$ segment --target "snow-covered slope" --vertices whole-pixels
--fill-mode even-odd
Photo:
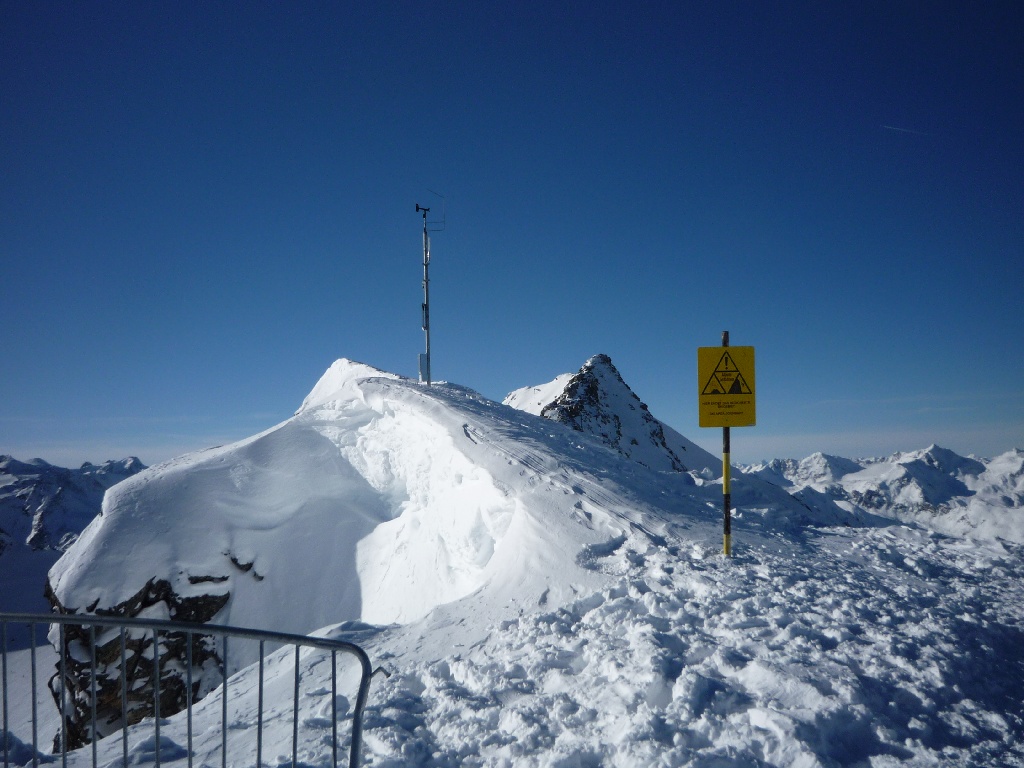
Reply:
[[[884,459],[851,460],[816,453],[802,461],[776,460],[746,468],[747,472],[783,487],[804,500],[827,499],[847,510],[870,513],[908,522],[912,521],[948,535],[1004,539],[1024,544],[1024,451],[1014,450],[990,460],[963,457],[950,450],[933,445],[923,450],[897,453]]]
[[[145,468],[137,458],[109,461],[99,465],[88,463],[77,469],[57,467],[38,458],[24,463],[10,456],[0,456],[0,586],[0,610],[17,611],[44,611],[47,607],[43,594],[46,572],[99,512],[104,494],[110,487]]]
[[[562,374],[549,383],[515,390],[504,399],[505,404],[555,421],[595,437],[634,461],[659,471],[682,471],[707,469],[715,475],[721,475],[721,461],[657,419],[627,385],[608,356],[600,354],[589,359],[576,374]]]
[[[469,390],[443,384],[429,388],[343,359],[332,366],[292,418],[253,438],[158,465],[115,488],[104,500],[103,511],[50,574],[53,601],[64,610],[99,609],[189,618],[304,632],[338,621],[409,622],[483,587],[532,601],[544,593],[552,605],[572,594],[573,584],[590,582],[590,571],[576,563],[582,549],[615,538],[622,522],[612,523],[617,514],[636,514],[632,492],[616,482],[648,471],[570,429],[551,434],[550,423],[485,400]]]
[[[503,401],[503,403],[517,409],[536,415],[541,415],[545,407],[552,404],[564,391],[567,385],[574,375],[570,373],[565,373],[559,375],[549,383],[539,385],[520,388],[508,394]]]
[[[253,438],[152,468],[111,489],[98,517],[51,572],[52,597],[66,608],[202,616],[213,621],[296,631],[315,629],[360,643],[393,675],[375,678],[365,722],[367,766],[663,766],[1024,765],[1024,547],[1006,540],[950,538],[887,518],[832,494],[839,481],[868,467],[815,459],[800,471],[815,483],[799,485],[789,464],[771,469],[799,498],[765,477],[738,473],[734,479],[733,558],[721,557],[721,481],[705,470],[672,471],[670,457],[626,456],[638,410],[607,375],[594,374],[598,395],[567,406],[568,424],[491,402],[454,384],[428,387],[342,359],[333,365],[293,417]],[[977,467],[933,452],[931,458],[959,476],[925,483],[932,494],[959,484],[989,499],[1019,499],[1021,456],[1017,451]],[[329,765],[329,750],[315,725],[326,727],[330,685],[312,657],[302,661],[310,694],[301,701],[300,721],[315,724],[298,751],[303,765]],[[219,690],[197,707],[194,761],[211,764],[219,760]],[[252,762],[255,723],[235,714],[228,735],[234,760]],[[266,743],[284,743],[292,721],[290,697],[274,705],[264,726]],[[231,713],[250,712],[256,695],[250,668],[233,683]],[[167,754],[184,755],[185,724],[176,716],[161,726]],[[291,668],[285,658],[272,662],[267,689],[291,692]],[[152,744],[132,731],[138,763],[152,761]],[[118,759],[117,737],[100,745],[102,765]],[[88,749],[69,764],[91,763]]]

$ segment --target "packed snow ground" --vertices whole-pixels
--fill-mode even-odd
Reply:
[[[103,513],[55,569],[50,580],[67,606],[118,604],[159,572],[189,595],[211,575],[230,600],[218,622],[300,631],[314,630],[360,643],[392,677],[375,676],[365,720],[364,764],[378,766],[651,766],[1024,765],[1024,546],[997,533],[1020,526],[1020,452],[963,471],[957,482],[990,505],[972,516],[918,514],[901,521],[913,483],[932,485],[913,462],[936,463],[941,448],[920,452],[870,488],[841,483],[869,467],[815,456],[805,468],[760,466],[734,478],[733,558],[721,557],[721,482],[697,460],[686,472],[658,471],[625,458],[611,443],[643,433],[626,412],[584,414],[591,424],[619,424],[606,440],[489,401],[454,385],[423,386],[341,360],[322,379],[293,419],[243,443],[183,458],[131,478],[108,493]],[[322,655],[303,655],[301,764],[329,766],[330,686]],[[250,667],[229,681],[231,763],[252,764],[255,754],[255,677]],[[290,762],[291,660],[274,658],[265,760],[270,766]],[[196,764],[219,763],[220,690],[196,706]],[[162,725],[161,763],[184,764],[185,725],[179,715]],[[133,764],[153,762],[151,727],[130,728]],[[102,765],[120,760],[120,740],[113,736],[100,744]],[[87,748],[71,756],[72,766],[92,761]],[[538,387],[536,401],[561,390]],[[348,711],[351,685],[338,710]]]
[[[1023,693],[1020,554],[999,546],[966,545],[907,528],[811,532],[797,540],[746,531],[738,524],[738,555],[726,561],[709,542],[695,542],[691,530],[666,530],[667,546],[633,537],[592,564],[616,576],[610,585],[550,612],[539,608],[499,623],[474,644],[438,659],[424,658],[382,638],[369,646],[395,672],[395,677],[382,684],[368,719],[370,745],[379,765],[821,765],[998,765],[1024,762],[1020,705]]]

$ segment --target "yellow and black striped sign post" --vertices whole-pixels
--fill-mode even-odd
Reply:
[[[754,347],[729,347],[729,331],[722,331],[722,347],[698,347],[698,366],[699,422],[701,427],[723,427],[723,516],[724,520],[723,551],[726,556],[731,555],[731,498],[730,427],[735,426],[754,426],[756,422]]]

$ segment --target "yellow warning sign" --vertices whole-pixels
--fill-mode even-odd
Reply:
[[[754,347],[698,347],[699,426],[704,427],[753,426],[756,422]]]

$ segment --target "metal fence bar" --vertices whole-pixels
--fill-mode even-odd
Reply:
[[[192,649],[193,637],[191,632],[186,634],[186,689],[187,731],[187,762],[188,768],[192,768],[193,764],[193,738],[192,715],[192,691],[193,687],[192,670]]]
[[[67,730],[68,724],[66,678],[67,670],[66,653],[61,653],[59,657],[60,687],[60,705],[61,725],[60,729],[62,768],[67,768],[67,755],[68,735]],[[65,625],[61,624],[59,628],[59,644],[62,649],[66,647],[66,638]]]
[[[159,651],[159,639],[157,630],[153,629],[152,633],[153,641],[153,669],[154,723],[155,738],[154,751],[154,762],[155,768],[160,768],[160,674]]]
[[[127,684],[126,661],[127,657],[126,648],[126,627],[121,625],[119,634],[120,648],[120,669],[124,671],[121,676],[121,684],[120,688],[122,709],[121,707],[122,723],[121,731],[122,735],[122,749],[123,765],[128,766],[128,744],[127,740],[128,720],[127,691]]]
[[[228,725],[227,721],[228,711],[228,635],[222,637],[222,664],[221,668],[222,676],[222,728],[221,732],[222,746],[222,768],[227,768],[227,731]]]
[[[5,623],[2,626],[2,642],[0,642],[0,651],[2,651],[2,677],[3,693],[2,697],[3,715],[2,721],[3,731],[3,740],[4,768],[9,768],[9,754],[10,744],[8,706],[8,696],[7,643],[7,627]]]
[[[32,762],[33,768],[38,768],[38,719],[37,706],[35,692],[37,688],[35,638],[36,636],[36,625],[34,621],[30,625],[31,650],[30,653],[31,677],[31,695],[32,717],[32,743],[33,753]]]
[[[336,651],[331,650],[331,671],[332,693],[331,707],[332,711],[332,764],[333,768],[337,768],[337,758],[338,754],[337,745],[337,679],[336,656]]]
[[[263,718],[264,696],[264,665],[265,641],[259,640],[259,647],[258,697],[257,734],[257,751],[256,768],[262,768],[262,734]]]
[[[299,689],[300,667],[299,647],[296,645],[294,656],[294,700],[292,730],[292,768],[297,768],[298,717],[299,711]]]
[[[97,697],[96,680],[95,675],[90,675],[90,714],[93,727],[91,736],[92,758],[92,764],[93,768],[97,768],[98,763],[96,729],[95,723],[97,722]],[[90,650],[90,668],[96,670],[96,630],[95,626],[89,626]]]
[[[191,696],[194,683],[192,665],[194,635],[221,637],[222,652],[222,766],[227,766],[228,637],[259,641],[259,707],[257,733],[257,767],[262,760],[265,642],[294,646],[294,700],[292,730],[292,764],[297,767],[298,722],[300,685],[300,649],[306,647],[331,651],[333,764],[337,765],[338,746],[337,719],[337,678],[336,657],[339,652],[354,656],[360,666],[359,686],[352,712],[352,727],[349,760],[350,768],[358,766],[362,743],[362,721],[373,671],[368,656],[361,647],[345,641],[236,627],[82,614],[40,614],[0,612],[3,689],[4,768],[10,768],[11,754],[8,648],[8,623],[28,624],[30,631],[32,766],[38,768],[40,753],[38,739],[38,714],[35,694],[38,689],[35,637],[37,624],[59,624],[60,642],[58,668],[60,679],[60,746],[63,763],[66,767],[69,741],[68,702],[68,635],[65,626],[88,627],[90,682],[88,709],[91,721],[81,736],[92,741],[92,766],[96,768],[98,759],[96,742],[100,738],[97,707],[97,628],[117,628],[120,657],[121,740],[123,765],[129,765],[127,731],[129,724],[127,654],[128,630],[141,630],[140,649],[144,648],[147,630],[153,634],[153,698],[156,745],[154,756],[156,767],[160,760],[160,636],[178,632],[185,637],[187,662],[185,699],[188,734],[188,762],[192,766],[192,715]],[[71,710],[79,714],[77,702],[85,703],[73,695]],[[84,663],[76,650],[75,664]],[[73,639],[71,645],[81,642]]]

